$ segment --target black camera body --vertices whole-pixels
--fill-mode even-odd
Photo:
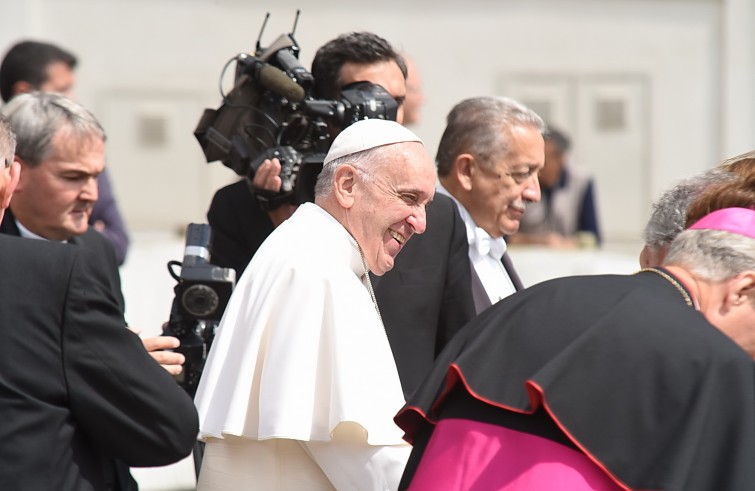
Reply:
[[[287,202],[297,204],[314,200],[314,185],[334,135],[358,120],[374,118],[396,120],[399,104],[383,87],[367,82],[359,82],[343,88],[340,100],[317,99],[313,93],[314,77],[299,61],[299,47],[292,34],[282,34],[267,49],[261,49],[258,41],[255,55],[240,54],[230,61],[236,61],[234,88],[223,98],[223,104],[217,109],[206,109],[195,131],[195,135],[201,146],[208,162],[219,160],[225,165],[251,181],[257,169],[267,158],[281,159],[283,188],[277,193],[256,191],[256,197],[263,208],[270,209]]]
[[[168,323],[164,327],[162,334],[178,338],[181,344],[174,351],[182,353],[185,358],[182,373],[176,377],[177,381],[192,397],[195,395],[201,374],[218,325],[235,285],[235,270],[216,266],[209,263],[209,249],[211,234],[209,225],[191,223],[187,228],[184,258],[182,263],[172,261],[168,263],[169,273],[178,281],[174,289],[175,294]],[[182,266],[180,276],[172,268],[178,265]]]

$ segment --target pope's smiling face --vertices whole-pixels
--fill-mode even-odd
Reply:
[[[423,233],[426,227],[425,207],[434,195],[436,172],[435,167],[421,142],[406,142],[385,147],[388,153],[383,162],[368,170],[357,168],[355,202],[348,212],[349,229],[361,248],[370,270],[377,275],[381,275],[393,268],[395,257],[414,233]]]

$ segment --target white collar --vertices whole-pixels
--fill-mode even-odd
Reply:
[[[465,223],[470,250],[481,257],[489,255],[499,262],[506,251],[506,242],[502,237],[494,238],[489,235],[486,231],[477,225],[468,210],[452,195],[441,185],[441,184],[437,184],[436,191],[442,194],[449,196],[456,204],[462,219]]]

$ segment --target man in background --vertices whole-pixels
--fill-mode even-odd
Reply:
[[[472,285],[476,309],[478,313],[523,287],[507,256],[505,237],[517,232],[526,208],[540,200],[538,173],[543,167],[543,139],[544,123],[538,115],[518,102],[506,98],[478,97],[464,100],[456,105],[447,116],[447,125],[440,142],[436,158],[440,185],[437,192],[453,197],[466,226],[472,272]]]
[[[0,234],[0,404],[4,420],[0,428],[0,481],[4,489],[27,490],[92,491],[136,489],[122,486],[122,464],[115,465],[113,459],[132,466],[160,466],[176,462],[190,453],[197,434],[197,415],[190,398],[146,352],[137,336],[126,328],[121,310],[101,270],[100,261],[90,249],[53,241],[31,240]],[[0,220],[19,180],[21,165],[15,161],[15,138],[6,119],[0,119]]]
[[[584,170],[569,163],[568,159],[571,143],[566,135],[550,125],[544,134],[545,144],[545,164],[539,176],[542,198],[540,202],[529,207],[522,220],[519,232],[508,239],[511,244],[539,244],[557,248],[592,247],[600,246],[602,240],[596,207],[593,178]]]
[[[404,52],[403,56],[407,66],[406,91],[406,97],[404,103],[404,113],[403,124],[407,126],[411,126],[419,124],[421,117],[421,111],[425,101],[422,79],[417,65],[413,58],[408,56]]]
[[[375,292],[398,369],[405,395],[410,394],[422,379],[437,355],[451,338],[475,314],[465,226],[453,201],[445,196],[437,194],[427,209],[427,231],[407,244],[391,272],[381,277],[373,277]],[[355,82],[365,81],[381,85],[399,104],[397,122],[403,122],[402,105],[406,96],[406,67],[402,58],[384,38],[368,32],[354,32],[341,35],[322,46],[316,53],[312,67],[316,97],[339,101],[342,88]],[[239,276],[264,239],[295,209],[292,205],[267,213],[262,210],[250,192],[249,183],[242,181],[221,189],[216,193],[207,215],[215,237],[211,252],[212,261],[219,266],[236,268]],[[257,188],[277,192],[281,188],[280,165],[276,159],[262,164],[255,174],[253,185]]]
[[[380,276],[391,270],[405,247],[426,230],[426,206],[434,196],[435,168],[421,141],[411,131],[393,121],[371,119],[359,121],[343,130],[333,142],[317,181],[314,203],[304,203],[264,241],[234,290],[215,339],[195,398],[200,415],[200,436],[207,440],[198,485],[200,491],[241,489],[270,491],[296,489],[317,490],[352,489],[381,491],[397,487],[409,450],[391,419],[405,400],[392,354],[381,320],[382,307],[376,302],[369,273]]]
[[[54,92],[72,97],[75,84],[75,70],[77,63],[76,57],[71,53],[53,44],[36,41],[23,41],[11,46],[0,64],[0,95],[5,103],[16,95],[33,91]],[[107,237],[114,247],[118,265],[122,265],[126,257],[130,240],[126,226],[117,205],[107,169],[98,176],[99,197],[92,210],[89,221],[96,229]]]

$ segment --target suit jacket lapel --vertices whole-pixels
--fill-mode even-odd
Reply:
[[[20,232],[18,228],[13,215],[9,207],[5,212],[2,222],[0,225],[0,233],[13,236],[20,236]]]
[[[84,244],[83,239],[80,237],[82,236],[75,236],[66,241],[70,244],[72,244],[80,246]]]
[[[515,269],[507,251],[502,258],[502,263],[514,286],[517,291],[524,289],[524,286]]]
[[[476,313],[478,314],[492,305],[489,297],[476,271],[472,265],[471,267],[471,287]]]

